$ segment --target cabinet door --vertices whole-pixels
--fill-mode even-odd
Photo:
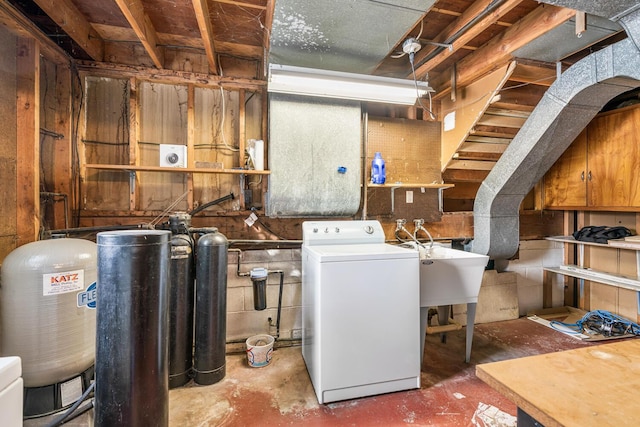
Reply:
[[[638,169],[640,165],[640,108],[636,107],[626,108],[597,116],[587,127],[588,139],[588,171],[587,175],[588,183],[588,204],[592,207],[640,207],[640,179],[638,175]]]
[[[587,138],[586,130],[584,130],[566,150],[546,174],[544,178],[544,203],[546,208],[559,207],[565,208],[572,207],[581,207],[586,206],[586,186]]]

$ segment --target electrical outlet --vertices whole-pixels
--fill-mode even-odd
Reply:
[[[291,339],[301,339],[302,337],[302,329],[292,329],[291,332]]]

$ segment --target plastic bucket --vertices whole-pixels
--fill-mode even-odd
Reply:
[[[262,367],[268,365],[272,358],[273,348],[275,338],[270,335],[262,334],[249,337],[246,341],[246,349],[248,364],[252,367]]]

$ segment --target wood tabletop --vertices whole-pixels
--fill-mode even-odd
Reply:
[[[592,426],[605,427],[640,426],[640,340],[631,338],[614,342],[577,349],[477,365],[476,376],[513,401],[521,409],[546,427],[563,426],[587,427]]]

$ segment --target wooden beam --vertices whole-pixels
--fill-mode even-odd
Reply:
[[[192,83],[197,86],[205,87],[220,86],[226,89],[238,89],[242,88],[246,89],[259,90],[266,87],[267,82],[263,80],[257,80],[242,78],[214,76],[206,74],[171,70],[160,70],[153,68],[105,63],[101,63],[86,61],[77,61],[78,68],[84,71],[89,72],[93,75],[98,75],[115,78],[132,77],[159,83],[176,84],[187,84]]]
[[[430,46],[421,50],[416,54],[415,63],[420,65],[416,69],[416,74],[418,78],[422,79],[428,72],[436,67],[480,34],[524,0],[507,0],[503,3],[487,14],[481,19],[474,23],[474,19],[492,6],[495,0],[476,0],[473,4],[466,9],[459,17],[434,38],[434,41],[440,43],[449,43],[453,46],[451,50],[447,48],[443,49],[433,57],[433,52],[438,48]],[[472,25],[469,29],[464,30],[468,25]],[[421,63],[427,58],[426,62]]]
[[[275,0],[267,0],[267,3],[265,19],[265,29],[263,33],[263,72],[264,77],[267,75],[266,64],[266,59],[269,53],[270,47],[270,40],[271,32],[273,24],[273,20],[275,7]]]
[[[481,48],[470,54],[457,63],[457,85],[465,86],[486,74],[504,65],[512,59],[512,53],[545,33],[567,21],[575,15],[575,10],[545,4],[538,7],[505,31],[494,38]],[[442,98],[451,91],[450,73],[445,71],[431,82],[436,91],[435,99]]]
[[[16,169],[17,181],[16,196],[18,201],[16,215],[17,225],[16,229],[17,239],[16,245],[19,246],[37,240],[40,227],[40,202],[39,191],[40,165],[39,158],[40,96],[39,78],[40,58],[39,46],[33,38],[18,38],[16,49],[17,58],[16,67],[16,104],[17,138]]]
[[[64,64],[68,65],[71,59],[69,55],[64,51],[50,39],[38,28],[12,5],[6,2],[6,0],[0,1],[0,25],[6,27],[12,32],[21,37],[33,37],[39,44],[41,53],[50,60],[58,64]]]
[[[104,54],[104,44],[101,38],[81,12],[76,7],[71,0],[33,0],[37,5],[81,47],[93,60],[102,61]]]
[[[209,73],[218,75],[217,69],[216,54],[214,45],[213,28],[209,11],[207,0],[192,0],[193,7],[196,17],[203,42],[209,66]]]
[[[163,51],[159,46],[157,33],[149,17],[145,12],[141,0],[114,0],[129,23],[156,67],[163,68],[164,58]]]
[[[246,2],[239,1],[233,0],[214,0],[215,2],[220,3],[235,5],[242,8],[250,8],[259,9],[263,10],[269,8],[268,4],[266,7],[258,4],[254,4]]]

